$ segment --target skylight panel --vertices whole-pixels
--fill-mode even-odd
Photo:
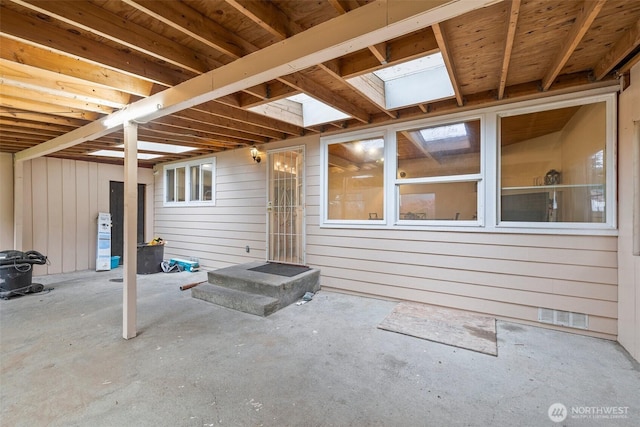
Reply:
[[[138,150],[152,151],[157,152],[174,154],[178,154],[191,151],[196,150],[196,148],[187,146],[183,146],[171,144],[158,143],[145,141],[138,141],[137,146]],[[121,144],[116,147],[120,148],[124,148],[124,144]]]
[[[339,120],[349,119],[350,116],[320,101],[305,94],[298,94],[281,100],[249,108],[250,111],[280,120],[286,121],[295,125],[307,127]]]
[[[118,158],[124,158],[124,151],[110,150],[98,150],[87,154],[95,156],[107,157]],[[157,158],[163,155],[144,153],[137,153],[137,160],[149,160]]]
[[[437,100],[454,97],[455,93],[440,52],[434,54],[388,67],[365,75],[352,78],[348,80],[352,85],[360,90],[373,101],[387,109],[391,110],[407,106],[420,104]],[[364,90],[367,86],[376,85],[377,81],[378,90],[372,93]],[[378,93],[384,94],[381,98]]]

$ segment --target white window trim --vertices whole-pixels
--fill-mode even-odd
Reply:
[[[407,226],[432,227],[439,230],[443,227],[452,227],[456,229],[464,227],[482,227],[484,223],[484,190],[485,160],[484,114],[475,114],[453,115],[435,119],[420,120],[389,127],[390,150],[393,156],[393,175],[394,225],[399,226]],[[480,120],[480,173],[472,174],[454,175],[401,179],[397,178],[397,142],[396,135],[398,131],[428,127],[433,127],[470,121]],[[455,183],[458,182],[477,182],[477,198],[476,202],[477,220],[400,220],[399,215],[399,186],[405,184]]]
[[[615,94],[611,94],[591,96],[568,100],[560,100],[556,102],[548,102],[542,105],[526,106],[496,112],[495,116],[496,126],[495,138],[496,142],[496,218],[495,227],[499,229],[515,228],[520,229],[539,229],[554,230],[558,229],[597,230],[615,230],[617,226],[617,167],[616,120],[617,114]],[[504,221],[499,220],[501,190],[500,185],[501,167],[499,122],[501,118],[574,106],[594,104],[605,101],[606,117],[605,166],[606,170],[605,189],[605,215],[606,223],[538,222],[526,222]]]
[[[162,181],[163,179],[163,206],[169,207],[190,206],[215,206],[216,202],[216,157],[208,157],[189,161],[176,163],[167,164],[163,166]],[[190,168],[196,166],[201,166],[205,164],[212,164],[212,200],[191,200],[191,179]],[[185,168],[185,201],[167,201],[167,192],[166,175],[168,170],[174,170],[183,167]]]
[[[382,226],[386,226],[389,222],[389,212],[387,199],[388,195],[386,191],[388,180],[388,161],[385,160],[383,178],[383,190],[385,193],[383,199],[383,219],[377,220],[334,220],[328,219],[328,210],[329,204],[325,203],[328,197],[328,175],[326,172],[328,169],[328,147],[329,145],[368,139],[381,138],[384,140],[384,158],[389,159],[389,151],[387,133],[382,129],[375,132],[359,132],[341,135],[333,137],[321,138],[320,149],[320,157],[322,182],[320,194],[321,200],[321,225],[327,225],[352,228],[374,228]]]
[[[409,121],[368,130],[324,137],[320,141],[320,184],[320,228],[387,229],[406,230],[468,232],[520,234],[587,235],[617,236],[617,108],[617,93],[620,86],[612,85],[584,91],[551,96],[451,114],[443,117]],[[521,114],[525,111],[536,111],[590,103],[607,101],[606,145],[607,155],[606,172],[607,222],[603,224],[589,223],[523,223],[513,222],[498,224],[499,198],[500,153],[498,135],[498,117],[505,117],[510,114]],[[441,123],[473,119],[481,117],[481,178],[478,182],[478,221],[471,225],[464,221],[440,221],[436,224],[419,221],[415,224],[405,221],[398,223],[396,209],[397,205],[395,151],[395,134],[397,130]],[[385,192],[384,221],[361,221],[327,220],[327,148],[329,144],[381,136],[385,137],[385,159],[393,158],[394,162],[386,161],[384,183]],[[390,211],[394,212],[394,218],[390,218]]]

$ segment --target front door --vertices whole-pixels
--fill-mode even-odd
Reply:
[[[305,265],[305,245],[304,232],[305,228],[304,195],[304,179],[305,173],[304,146],[267,152],[268,181],[267,218],[267,246],[268,261],[301,265]]]

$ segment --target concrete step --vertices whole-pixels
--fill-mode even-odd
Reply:
[[[275,298],[228,288],[211,284],[202,284],[192,288],[192,297],[213,303],[222,306],[236,310],[260,316],[267,316],[280,308],[279,300]]]
[[[241,291],[273,297],[284,301],[283,306],[289,304],[302,296],[306,292],[315,292],[319,289],[320,277],[320,270],[312,269],[292,277],[263,273],[250,270],[252,268],[264,264],[264,262],[255,262],[220,269],[208,272],[208,282],[215,285]]]

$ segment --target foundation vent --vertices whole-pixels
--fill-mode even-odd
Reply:
[[[588,329],[588,315],[586,314],[543,308],[538,308],[538,322],[545,323],[561,326],[583,329]]]

